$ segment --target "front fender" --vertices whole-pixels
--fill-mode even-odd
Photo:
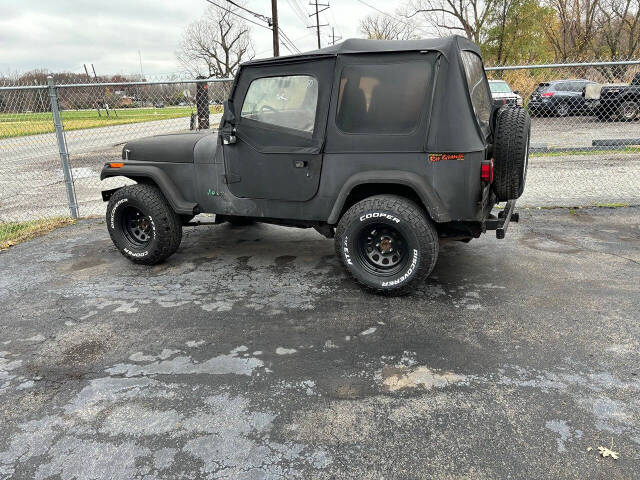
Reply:
[[[168,201],[175,212],[179,214],[190,215],[198,214],[199,208],[198,203],[186,201],[173,182],[163,170],[153,165],[148,165],[126,164],[118,168],[113,168],[107,163],[103,168],[100,175],[100,179],[103,180],[108,177],[123,176],[137,181],[140,179],[150,179],[156,184]]]
[[[451,217],[444,207],[442,201],[431,185],[427,181],[425,177],[411,172],[379,170],[357,173],[348,178],[341,189],[337,197],[327,221],[328,225],[337,223],[349,193],[357,186],[363,184],[395,184],[411,187],[421,200],[423,205],[433,220],[438,223],[451,221]]]

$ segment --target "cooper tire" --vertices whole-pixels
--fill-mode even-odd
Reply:
[[[494,176],[493,189],[496,194],[498,201],[504,201],[516,199],[522,195],[525,187],[528,163],[531,119],[523,108],[510,106],[501,108],[497,113],[494,147]]]
[[[155,185],[137,184],[124,187],[115,192],[110,198],[107,208],[106,218],[109,234],[114,244],[123,255],[131,261],[138,264],[153,265],[162,262],[176,251],[180,244],[182,236],[182,219],[173,210],[160,190]]]
[[[412,201],[403,197],[392,195],[380,195],[370,197],[355,204],[343,215],[337,226],[335,238],[335,250],[346,269],[357,282],[375,293],[394,295],[407,294],[423,282],[433,269],[437,260],[439,248],[439,238],[435,227],[422,208]]]

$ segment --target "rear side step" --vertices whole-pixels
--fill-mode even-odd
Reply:
[[[516,223],[519,221],[519,214],[514,211],[516,200],[509,200],[506,204],[504,209],[499,213],[498,218],[486,219],[485,224],[487,230],[496,230],[496,239],[504,239],[509,223],[512,221]]]

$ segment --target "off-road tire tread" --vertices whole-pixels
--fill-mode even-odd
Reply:
[[[407,295],[424,281],[432,271],[437,262],[439,247],[439,239],[437,231],[433,223],[428,217],[422,208],[413,201],[404,197],[386,194],[369,197],[355,204],[344,213],[336,228],[334,245],[335,251],[346,269],[354,280],[365,289],[373,293],[391,296]],[[345,231],[352,222],[359,221],[359,216],[372,211],[384,211],[392,213],[406,221],[414,230],[419,243],[419,262],[412,280],[394,289],[375,288],[365,283],[351,272],[350,268],[344,260],[342,249]],[[431,260],[427,265],[423,261],[427,255]]]
[[[122,198],[133,198],[147,207],[148,213],[152,214],[156,229],[157,246],[146,257],[133,257],[122,250],[114,237],[113,232],[108,228],[110,236],[113,242],[124,256],[134,263],[146,265],[154,265],[162,262],[178,250],[182,237],[182,219],[172,208],[163,194],[155,185],[145,184],[136,184],[123,187],[114,193],[111,198],[107,210],[107,222],[109,226],[109,216],[112,205]]]
[[[524,189],[522,182],[522,170],[524,166],[523,150],[530,138],[530,117],[522,107],[506,106],[500,109],[497,114],[494,150],[494,177],[493,188],[499,201],[515,200],[520,197]]]

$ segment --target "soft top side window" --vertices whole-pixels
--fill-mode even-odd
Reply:
[[[486,136],[489,132],[489,121],[492,105],[491,95],[489,89],[481,59],[477,54],[471,51],[464,50],[461,53],[468,86],[474,112],[482,130]]]
[[[430,80],[432,66],[424,59],[401,62],[370,64],[353,64],[345,66],[341,74],[340,87],[336,117],[336,125],[343,132],[351,134],[397,134],[406,135],[412,133],[419,123]]]
[[[314,129],[318,96],[318,82],[314,77],[307,75],[293,75],[291,76],[281,76],[257,78],[252,81],[246,94],[241,111],[241,117],[264,123],[296,130],[312,133]]]

